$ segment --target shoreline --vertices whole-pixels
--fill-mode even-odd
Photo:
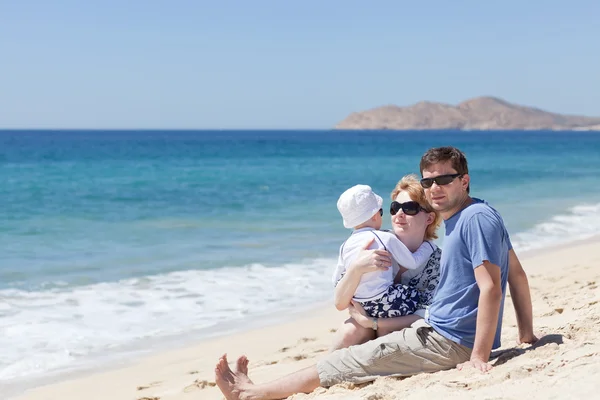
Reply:
[[[232,354],[247,354],[250,359],[259,360],[265,351],[285,355],[295,362],[305,359],[302,355],[292,354],[291,350],[295,345],[291,342],[304,343],[309,347],[323,345],[316,337],[321,334],[324,326],[329,326],[328,331],[338,326],[343,319],[343,315],[332,307],[326,310],[322,307],[305,310],[291,315],[288,321],[271,325],[264,325],[247,330],[197,342],[193,345],[149,355],[128,364],[91,372],[82,372],[77,376],[64,377],[59,381],[29,389],[24,392],[11,394],[10,400],[22,399],[55,398],[67,399],[73,390],[72,385],[76,387],[83,385],[84,390],[95,390],[87,384],[93,382],[98,378],[107,379],[110,387],[122,393],[116,398],[130,398],[134,393],[143,398],[142,387],[146,386],[150,388],[161,382],[160,375],[176,366],[178,370],[183,367],[181,383],[186,387],[193,385],[196,380],[207,381],[206,386],[210,387],[209,381],[213,378],[214,365],[219,356],[228,351]],[[154,371],[147,379],[137,379],[140,366],[143,370]],[[52,393],[56,389],[62,393],[55,396],[42,393],[49,389]],[[274,365],[278,361],[264,361],[264,365]],[[313,349],[316,354],[325,350],[321,347]],[[276,332],[273,336],[268,335],[269,330]],[[98,398],[106,398],[106,393],[98,396]],[[291,338],[290,332],[299,339]],[[252,346],[253,343],[260,343],[260,346]],[[270,336],[266,342],[264,336]],[[88,392],[86,398],[92,398]],[[37,397],[39,391],[41,396]]]
[[[600,234],[595,234],[589,237],[581,239],[577,239],[563,243],[557,244],[551,244],[547,246],[523,251],[516,253],[521,261],[525,258],[532,258],[540,255],[544,252],[550,252],[559,251],[582,245],[584,245],[596,243],[600,243]]]
[[[339,312],[328,302],[321,302],[290,313],[282,321],[281,316],[266,316],[236,329],[200,339],[191,339],[175,348],[152,351],[148,354],[135,356],[131,359],[89,369],[64,373],[36,380],[36,386],[24,390],[25,383],[12,388],[10,395],[12,400],[70,399],[87,398],[135,399],[151,395],[163,399],[177,399],[198,398],[198,391],[202,389],[202,398],[219,398],[220,393],[214,386],[213,366],[221,354],[228,352],[231,362],[241,354],[246,354],[250,360],[250,373],[255,381],[260,382],[277,377],[314,363],[321,356],[326,353],[335,329],[346,317],[346,312]],[[537,281],[561,272],[560,264],[569,264],[571,268],[578,266],[575,262],[583,257],[596,258],[598,262],[592,270],[600,265],[600,235],[556,246],[525,251],[519,256],[529,276],[534,304],[534,322],[536,330],[550,328],[541,322],[551,312],[537,304],[540,300],[536,295]],[[505,323],[515,316],[512,308],[508,303],[505,307],[505,322],[503,332],[503,348],[512,346],[514,340],[507,342],[505,336],[515,329],[514,323]],[[95,387],[111,387],[110,393],[96,393]],[[558,264],[551,270],[546,270],[549,263]],[[538,312],[544,311],[539,320]]]
[[[60,382],[86,378],[96,374],[123,368],[129,368],[150,358],[209,343],[223,337],[236,337],[256,331],[261,331],[276,326],[285,325],[296,319],[309,319],[311,315],[324,309],[332,304],[328,301],[319,301],[305,306],[294,309],[284,309],[274,313],[254,315],[250,319],[228,321],[212,327],[168,337],[140,339],[133,344],[116,349],[112,352],[105,354],[95,354],[68,366],[45,372],[24,377],[16,378],[1,385],[3,394],[8,395],[8,399],[17,398],[22,394],[34,389]],[[31,385],[30,380],[36,381]]]

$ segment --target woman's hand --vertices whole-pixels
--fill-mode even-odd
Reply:
[[[374,237],[363,246],[361,251],[358,254],[353,262],[348,266],[348,271],[352,271],[361,275],[365,273],[390,269],[392,262],[392,258],[389,252],[381,249],[369,250],[368,249],[372,244],[375,239]]]
[[[366,312],[362,306],[358,302],[352,301],[348,308],[349,313],[351,318],[355,320],[358,324],[364,328],[372,328],[373,321],[368,316]]]

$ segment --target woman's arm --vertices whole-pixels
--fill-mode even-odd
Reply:
[[[416,314],[390,318],[381,318],[377,320],[377,336],[382,336],[391,332],[401,330],[409,326],[421,317]],[[424,285],[425,291],[421,295],[427,294],[425,301],[430,298],[430,292],[436,288],[439,281],[439,266],[440,252],[438,248],[434,247],[435,249],[428,260],[419,268],[431,268],[431,272],[426,275],[424,281],[419,285]],[[358,324],[364,328],[372,329],[374,325],[372,317],[368,316],[360,304],[355,301],[348,307],[350,316]],[[395,279],[395,283],[401,283],[401,275],[408,270],[401,267],[400,268]],[[429,304],[426,301],[422,304]],[[434,289],[429,288],[434,285]]]
[[[376,333],[378,337],[383,336],[392,332],[404,329],[411,325],[421,317],[415,314],[408,315],[390,318],[377,318],[377,329]],[[367,315],[363,307],[357,302],[352,301],[352,302],[348,308],[351,318],[355,320],[357,324],[365,328],[373,329],[373,318]]]
[[[334,303],[336,308],[341,311],[347,308],[351,301],[357,288],[361,278],[362,274],[355,268],[348,268],[345,275],[344,275],[335,288],[334,295]]]
[[[391,256],[387,251],[379,249],[373,250],[368,250],[375,239],[375,237],[366,243],[353,262],[348,267],[345,274],[337,284],[334,293],[334,302],[337,309],[341,311],[345,309],[349,306],[363,274],[380,270],[387,270],[391,262]]]

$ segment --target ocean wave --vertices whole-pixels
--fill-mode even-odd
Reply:
[[[511,236],[511,240],[515,249],[520,251],[524,251],[543,248],[589,238],[594,236],[600,234],[600,203],[596,204],[581,204],[568,209],[566,213],[553,216],[552,218],[536,225],[526,231],[520,232]]]
[[[316,259],[297,264],[289,264],[279,267],[266,267],[260,264],[253,264],[242,267],[225,267],[209,270],[191,270],[77,287],[55,287],[50,290],[29,292],[17,289],[0,290],[0,343],[3,353],[0,363],[0,382],[69,367],[74,362],[115,348],[126,347],[142,339],[167,337],[193,332],[249,317],[281,312],[326,299],[332,293],[329,276],[335,264],[334,259]]]

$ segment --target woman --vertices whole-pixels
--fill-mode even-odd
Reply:
[[[420,297],[418,309],[415,314],[392,318],[378,319],[376,325],[371,317],[367,315],[358,303],[348,304],[350,318],[343,323],[336,333],[331,351],[341,348],[359,344],[394,331],[407,327],[420,318],[424,317],[426,307],[430,304],[433,293],[439,281],[439,265],[441,250],[434,243],[428,242],[434,247],[434,251],[428,260],[419,268],[412,270],[407,270],[395,265],[396,281],[416,288],[419,292]],[[425,194],[416,175],[407,175],[402,178],[391,193],[392,203],[390,209],[392,226],[395,234],[412,252],[416,251],[424,241],[430,241],[437,238],[436,231],[441,222],[441,216],[431,208],[426,199]],[[393,261],[389,253],[384,250],[366,250],[371,245],[370,241],[347,270],[354,269],[357,273],[361,274],[387,268]],[[356,291],[356,284],[345,278],[347,274],[339,282],[336,287],[336,292],[351,291]]]

